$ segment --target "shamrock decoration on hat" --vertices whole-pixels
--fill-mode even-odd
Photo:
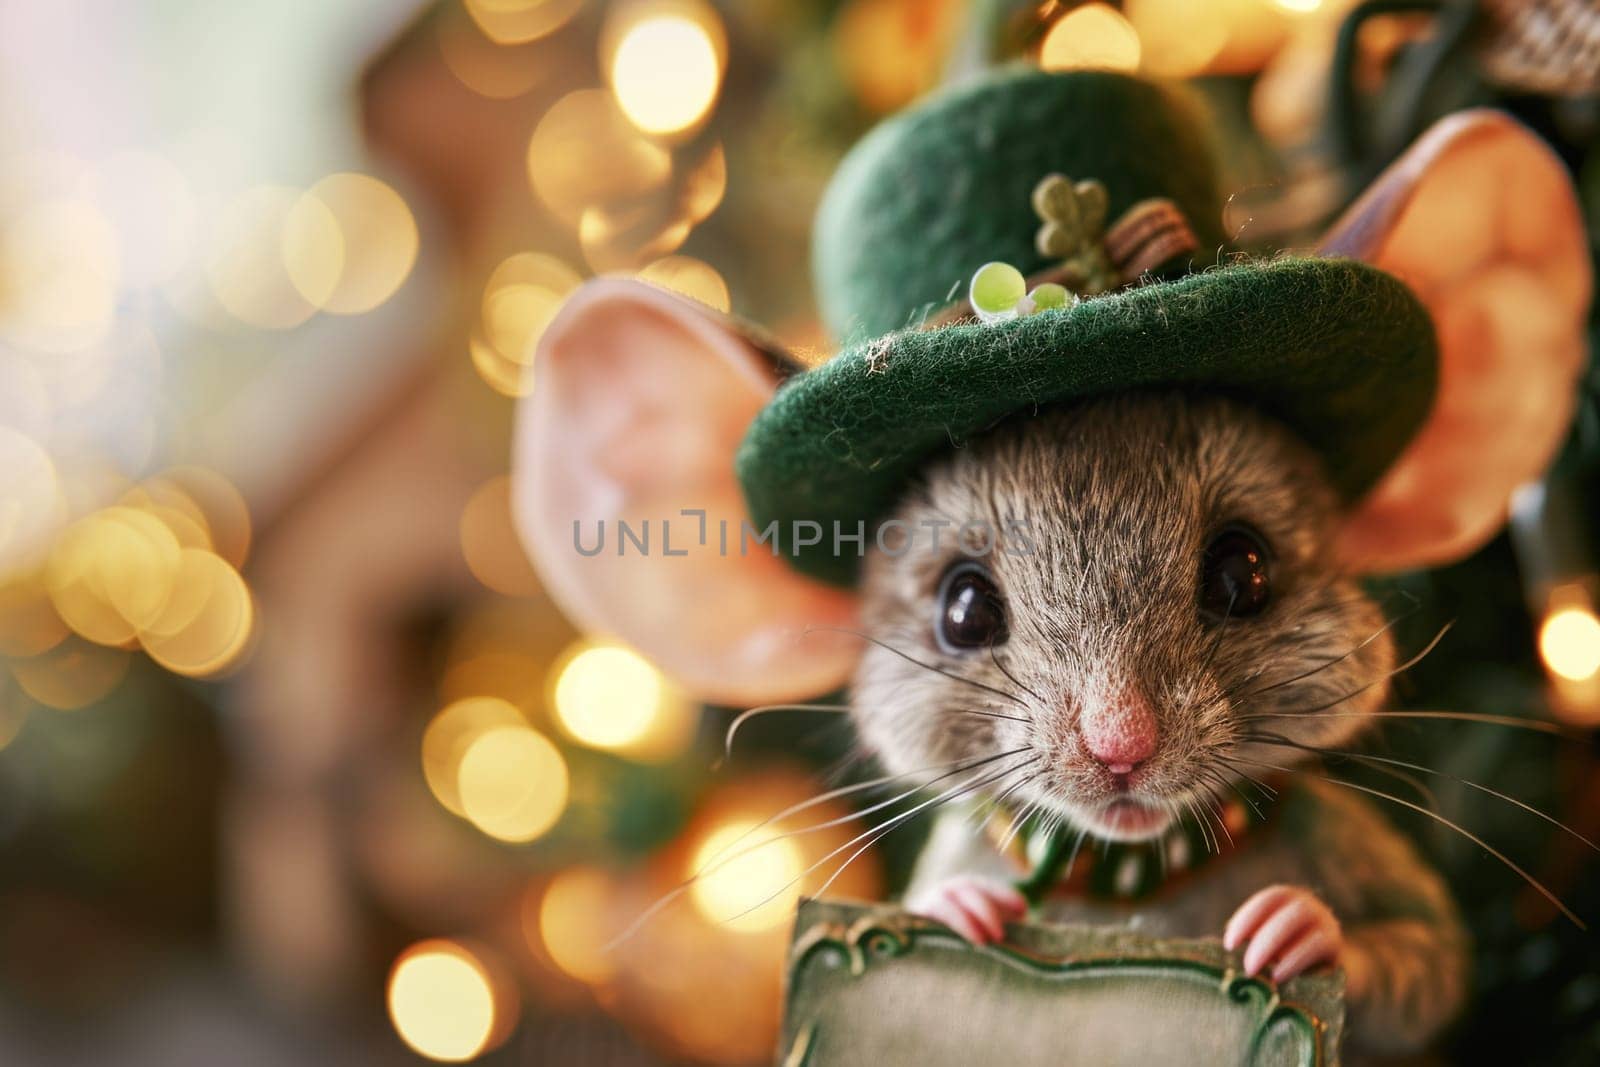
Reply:
[[[1541,471],[1563,436],[1583,362],[1590,261],[1567,173],[1538,138],[1500,112],[1467,111],[1441,121],[1380,177],[1312,251],[1247,258],[1232,248],[1221,228],[1221,195],[1201,114],[1181,91],[1120,73],[1001,70],[932,98],[876,128],[843,161],[818,213],[815,275],[825,321],[844,344],[831,360],[804,371],[752,330],[634,280],[599,279],[577,291],[544,334],[537,357],[539,387],[520,411],[515,464],[516,518],[552,595],[580,622],[633,643],[707,698],[728,702],[786,700],[834,689],[848,675],[860,643],[830,631],[854,624],[858,548],[925,462],[1004,420],[1049,406],[1141,388],[1217,392],[1255,405],[1296,432],[1320,457],[1347,506],[1337,550],[1353,571],[1381,571],[1435,564],[1466,555],[1495,533],[1509,496]],[[574,522],[670,522],[674,556],[573,551]],[[867,532],[840,552],[832,535],[814,540],[795,531]],[[775,531],[773,538],[740,552],[739,530]]]

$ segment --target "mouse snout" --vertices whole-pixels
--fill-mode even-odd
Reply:
[[[1137,690],[1129,688],[1116,696],[1083,709],[1080,720],[1080,729],[1085,749],[1091,757],[1101,764],[1116,779],[1119,786],[1126,786],[1126,777],[1155,754],[1158,741],[1158,729],[1155,715],[1148,702]]]

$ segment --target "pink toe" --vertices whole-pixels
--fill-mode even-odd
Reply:
[[[954,893],[955,898],[962,907],[982,929],[988,940],[1000,940],[1004,935],[1004,921],[996,904],[985,892],[983,886],[973,883],[968,883],[955,888]]]
[[[1274,980],[1286,980],[1317,966],[1332,962],[1337,956],[1341,939],[1337,930],[1323,927],[1315,927],[1305,933],[1296,941],[1286,948],[1273,968]]]
[[[1246,900],[1235,912],[1227,924],[1224,934],[1224,946],[1231,951],[1238,948],[1255,933],[1260,926],[1294,890],[1291,886],[1275,885],[1259,891]]]

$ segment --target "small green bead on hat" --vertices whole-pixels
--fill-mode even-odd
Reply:
[[[1009,70],[947,92],[877,127],[846,158],[823,200],[815,231],[815,273],[824,319],[845,346],[832,360],[787,382],[749,427],[735,461],[752,519],[761,528],[778,519],[780,539],[800,519],[851,532],[884,516],[926,459],[1021,411],[1133,389],[1178,388],[1219,392],[1256,404],[1291,427],[1322,455],[1333,484],[1352,501],[1378,479],[1422,424],[1434,395],[1437,357],[1429,314],[1402,281],[1357,261],[1322,258],[1233,259],[1221,230],[1221,197],[1201,113],[1178,91],[1114,73]],[[838,584],[852,584],[860,558],[831,552],[831,539],[786,553],[801,571]]]

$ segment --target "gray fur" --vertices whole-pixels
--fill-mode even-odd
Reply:
[[[1329,557],[1338,504],[1309,451],[1275,422],[1225,400],[1156,394],[1116,397],[1014,421],[932,463],[893,515],[914,531],[909,552],[868,558],[863,586],[866,629],[874,637],[933,666],[1017,696],[1017,702],[918,666],[883,648],[869,647],[855,677],[853,702],[861,736],[889,770],[901,773],[1020,748],[1039,762],[994,784],[992,794],[1037,771],[1009,797],[1012,803],[1031,801],[1093,829],[1113,787],[1077,738],[1077,708],[1123,685],[1138,685],[1158,717],[1158,752],[1133,778],[1134,794],[1176,813],[1236,777],[1223,760],[1244,759],[1285,766],[1306,762],[1304,754],[1242,739],[1254,727],[1312,747],[1346,748],[1385,701],[1395,653],[1381,611]],[[1332,825],[1260,851],[1250,865],[1195,881],[1180,901],[1151,904],[1141,921],[1160,932],[1212,937],[1249,891],[1280,880],[1313,886],[1339,914],[1350,943],[1360,945],[1362,922],[1391,922],[1341,872],[1385,870],[1384,883],[1425,898],[1428,919],[1373,942],[1384,1003],[1352,1006],[1359,1041],[1389,1048],[1416,1045],[1446,1021],[1459,1003],[1465,974],[1464,937],[1447,893],[1404,841],[1358,799],[1342,796],[1315,808],[1334,820],[1359,811],[1360,834]],[[989,652],[946,655],[933,636],[940,577],[963,553],[953,532],[974,519],[995,530],[1024,528],[1032,547],[1011,536],[984,557],[1009,607],[1010,641]],[[1234,521],[1256,528],[1270,545],[1273,600],[1260,616],[1207,624],[1196,610],[1201,556],[1211,536]],[[968,823],[963,839],[946,817],[917,873],[921,880],[998,863]],[[1248,715],[1313,709],[1351,694],[1331,710],[1249,723]],[[949,522],[936,552],[926,523]]]

